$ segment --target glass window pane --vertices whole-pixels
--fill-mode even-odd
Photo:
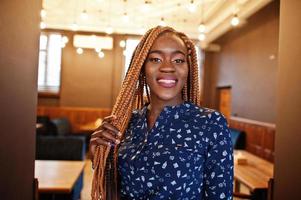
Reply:
[[[59,87],[60,83],[60,78],[61,58],[61,35],[57,34],[51,34],[49,37],[48,53],[47,62],[47,85],[50,86],[54,86]]]
[[[38,85],[44,85],[46,80],[45,78],[46,76],[45,77],[46,69],[46,52],[44,51],[40,51],[39,54],[39,60],[38,75]]]
[[[133,54],[135,49],[138,44],[140,40],[136,39],[127,39],[126,41],[125,58],[125,68],[123,76],[125,76],[126,72],[127,71]]]
[[[46,50],[47,46],[47,36],[45,35],[40,35],[40,44],[39,42],[40,47],[39,45],[40,50]]]

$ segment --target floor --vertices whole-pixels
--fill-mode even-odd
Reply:
[[[91,161],[88,159],[87,158],[84,172],[84,186],[81,195],[81,200],[91,200],[91,196],[90,195],[91,191],[92,175],[93,177],[92,165]],[[248,189],[241,185],[241,192],[246,193],[248,193]],[[235,198],[232,200],[240,200],[239,198]]]

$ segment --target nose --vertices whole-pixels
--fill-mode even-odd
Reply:
[[[167,73],[171,73],[175,71],[175,68],[172,62],[170,61],[164,61],[160,67],[160,72]]]

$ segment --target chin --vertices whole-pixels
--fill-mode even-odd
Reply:
[[[155,94],[157,97],[157,98],[163,101],[169,102],[171,101],[175,101],[179,99],[180,99],[179,94],[179,93],[171,92],[172,93],[168,92],[164,92]],[[181,91],[180,93],[181,94]]]

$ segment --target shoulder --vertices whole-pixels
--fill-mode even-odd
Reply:
[[[199,106],[196,105],[191,103],[191,104],[193,107],[194,111],[192,112],[194,116],[192,117],[195,119],[199,121],[205,122],[207,124],[221,126],[228,126],[227,121],[224,115],[221,113],[213,109],[208,108]]]

